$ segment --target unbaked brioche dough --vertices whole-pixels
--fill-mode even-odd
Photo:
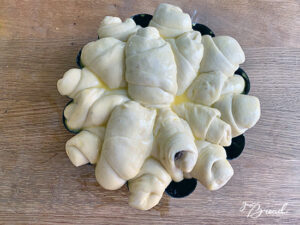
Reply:
[[[135,208],[142,210],[148,210],[158,204],[166,188],[171,181],[171,177],[161,164],[156,160],[152,158],[148,158],[143,165],[140,170],[137,176],[133,179],[128,181],[129,193],[130,191],[129,200],[129,205]]]
[[[256,97],[247,95],[237,94],[228,94],[219,100],[212,106],[216,108],[221,112],[221,119],[228,123],[231,127],[232,132],[232,136],[235,137],[243,133],[248,129],[252,127],[256,124],[260,117],[260,106],[259,99]]]
[[[179,7],[164,3],[158,6],[149,27],[143,28],[136,25],[133,19],[126,19],[123,23],[120,18],[107,16],[101,23],[98,31],[99,40],[90,42],[82,48],[81,61],[84,69],[69,69],[57,83],[59,93],[74,99],[64,110],[64,119],[66,127],[73,132],[81,131],[66,142],[66,151],[73,165],[79,166],[89,163],[96,164],[95,175],[98,182],[104,189],[113,190],[119,189],[128,181],[129,193],[129,205],[140,210],[147,210],[157,205],[171,180],[178,181],[188,177],[194,177],[209,190],[217,190],[226,184],[233,175],[233,170],[226,158],[226,150],[221,146],[230,146],[232,138],[241,134],[255,125],[260,116],[260,104],[258,98],[242,94],[246,85],[242,77],[234,73],[245,60],[244,52],[236,40],[228,36],[203,36],[197,31],[193,31],[190,16],[182,11]]]
[[[126,181],[133,178],[137,175],[145,160],[150,154],[153,140],[153,136],[152,132],[156,115],[156,111],[154,110],[148,109],[133,101],[129,101],[115,108],[112,113],[108,122],[101,154],[96,167],[96,178],[100,185],[106,189],[113,190],[120,188]]]
[[[196,145],[198,150],[198,159],[194,168],[190,174],[193,177],[199,180],[201,184],[205,186],[208,190],[216,190],[220,188],[226,184],[233,175],[233,170],[231,166],[226,158],[226,152],[224,148],[218,145],[212,144],[208,142],[202,141],[196,141]]]
[[[170,108],[159,110],[158,115],[156,122],[156,127],[154,133],[156,137],[157,144],[156,148],[157,154],[154,149],[153,155],[155,154],[167,170],[174,181],[178,182],[183,179],[183,172],[187,173],[191,171],[195,164],[198,156],[196,147],[194,141],[194,137],[190,128],[185,120],[179,118]]]
[[[115,106],[119,105],[129,100],[126,91],[122,90],[108,91],[102,88],[90,88],[82,91],[75,97],[73,102],[66,107],[64,113],[68,127],[74,130],[81,129],[87,127],[100,126],[104,125],[107,121],[111,113]]]
[[[92,127],[85,130],[84,130],[67,141],[66,146],[66,152],[69,158],[74,165],[78,167],[88,163],[95,164],[98,158],[101,147],[102,149],[102,144],[104,137],[105,132],[105,128],[103,127]]]
[[[218,110],[208,107],[197,104],[191,103],[183,103],[173,107],[175,112],[181,117],[187,121],[192,130],[195,137],[201,140],[206,140],[212,143],[219,144],[223,146],[229,146],[231,143],[231,129],[229,125],[220,119],[221,114]]]
[[[101,23],[99,28],[98,30],[98,34],[99,38],[112,37],[113,37],[122,41],[127,41],[128,38],[138,30],[141,27],[136,25],[133,19],[130,18],[126,19],[123,23],[122,20],[118,17],[106,16]]]
[[[159,36],[158,30],[152,27],[148,27],[146,28],[140,28],[135,35],[131,36],[128,41],[126,47],[126,80],[128,83],[128,93],[131,98],[146,105],[167,105],[172,102],[177,91],[177,87],[176,72],[177,74],[175,59],[171,48],[169,44]]]
[[[85,89],[91,88],[94,87],[103,87],[102,83],[101,83],[93,73],[86,68],[81,69],[71,69],[66,72],[65,73],[61,79],[57,82],[57,88],[60,94],[62,95],[66,95],[71,98],[75,98],[76,94]]]
[[[64,111],[64,115],[67,121],[66,122],[67,126],[73,130],[78,130],[83,128],[90,109],[95,102],[102,96],[105,91],[105,89],[101,88],[88,88],[90,89],[85,89],[76,95],[76,96],[73,100],[73,102],[66,107]]]
[[[192,24],[190,16],[182,11],[179,7],[170,4],[162,3],[157,8],[154,13],[153,18],[150,22],[149,26],[155,27],[159,30],[160,34],[163,38],[174,38],[184,33],[192,30]]]
[[[215,71],[219,71],[223,73],[228,76],[231,76],[245,60],[245,56],[243,51],[241,47],[237,41],[233,38],[228,36],[220,36],[212,37],[208,35],[204,35],[202,38],[202,43],[204,47],[204,53],[203,58],[200,64],[200,73]]]
[[[84,46],[82,50],[81,56],[81,60],[82,64],[90,70],[94,72],[102,81],[112,89],[126,86],[126,83],[124,79],[125,67],[124,53],[125,43],[121,41],[111,37],[106,37],[108,38],[103,38],[99,40],[91,42]]]
[[[167,40],[170,44],[174,53],[176,63],[177,67],[177,82],[178,86],[177,95],[182,95],[190,84],[191,84],[197,75],[203,54],[203,46],[201,43],[201,34],[196,31],[191,31],[183,34],[175,39],[169,39]]]
[[[222,95],[230,93],[238,94],[244,91],[245,83],[242,77],[238,75],[228,77],[220,71],[215,72],[201,73],[194,81],[187,91],[187,95],[190,100],[196,103],[205,105],[210,106],[219,99]]]

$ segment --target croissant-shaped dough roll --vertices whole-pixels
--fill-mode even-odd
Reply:
[[[84,46],[82,50],[81,57],[81,61],[83,65],[92,71],[106,84],[112,89],[126,86],[126,83],[124,79],[125,67],[124,53],[125,43],[112,37],[107,38],[103,38],[99,40],[91,42]]]
[[[98,30],[98,34],[100,38],[111,37],[113,37],[122,41],[127,41],[128,38],[138,30],[141,27],[136,25],[133,19],[130,18],[126,19],[123,23],[122,21],[119,17],[105,16],[105,17],[101,23],[99,28]]]
[[[220,96],[229,93],[235,93],[240,94],[244,89],[245,83],[242,77],[238,75],[228,77],[220,71],[215,71],[217,72],[202,73],[197,77],[188,89],[187,94],[189,99],[196,103],[205,105],[210,106],[220,98]]]
[[[60,94],[69,96],[70,98],[74,98],[76,94],[85,89],[98,86],[101,86],[101,83],[98,79],[92,72],[85,68],[81,69],[75,69],[75,68],[67,71],[60,80],[58,80],[57,84],[57,88]]]
[[[196,162],[197,158],[197,150],[194,141],[194,137],[188,125],[184,120],[179,118],[172,110],[168,108],[164,108],[159,111],[158,115],[154,134],[155,134],[157,143],[156,150],[158,152],[154,152],[154,157],[158,158],[162,164],[166,169],[174,181],[181,181],[183,178],[183,173],[187,173],[192,170]]]
[[[104,139],[105,129],[104,127],[93,127],[82,131],[67,141],[66,146],[66,152],[68,156],[71,161],[76,167],[87,164],[88,163],[95,164],[98,158],[99,153],[101,149],[103,140]]]
[[[182,9],[176,6],[170,4],[162,3],[157,8],[154,13],[152,20],[150,22],[149,26],[156,27],[159,31],[161,36],[165,38],[173,38],[178,36],[184,33],[192,30],[192,24],[190,16],[182,11]]]
[[[203,54],[203,46],[201,43],[201,34],[196,31],[191,31],[183,34],[175,39],[169,39],[167,40],[170,44],[172,48],[177,66],[177,82],[178,86],[177,95],[183,94],[187,88],[193,81],[197,75]]]
[[[113,111],[108,122],[101,154],[97,164],[95,174],[96,174],[96,178],[99,184],[106,189],[115,190],[121,187],[128,180],[132,179],[137,175],[145,160],[149,155],[152,147],[153,137],[152,132],[156,115],[156,111],[154,110],[148,109],[133,101],[130,101],[116,107]]]
[[[243,78],[239,75],[235,75],[227,78],[226,82],[225,82],[221,92],[221,95],[229,94],[231,93],[235,94],[239,94],[243,92],[245,88],[245,82]]]
[[[113,109],[118,105],[120,105],[125,102],[129,100],[127,93],[125,90],[113,90],[111,91],[107,91],[96,101],[95,102],[90,109],[85,121],[84,126],[85,127],[104,125],[107,121]]]
[[[174,105],[173,108],[178,115],[179,116],[187,121],[191,128],[195,137],[202,140],[206,140],[212,143],[217,144],[224,146],[229,146],[231,143],[231,129],[229,125],[220,119],[220,113],[218,110],[208,107],[197,104],[186,102],[188,103],[183,103],[178,105]]]
[[[107,121],[112,111],[116,106],[121,104],[129,100],[129,99],[125,90],[119,90],[105,91],[104,89],[96,88],[86,89],[81,93],[75,97],[74,102],[68,105],[65,110],[64,114],[67,121],[67,125],[72,129],[78,130],[84,127],[90,127],[104,125]]]
[[[226,152],[224,148],[218,145],[213,144],[203,141],[196,141],[198,152],[198,159],[196,164],[190,175],[200,181],[200,183],[210,190],[216,190],[220,188],[226,184],[233,175],[234,171],[226,158]]]
[[[76,95],[73,102],[66,107],[64,111],[64,115],[66,119],[66,123],[69,128],[73,130],[77,130],[83,128],[90,108],[95,102],[95,101],[101,97],[105,90],[106,89],[98,88],[88,88],[90,89],[85,89]]]
[[[253,96],[238,94],[227,94],[222,98],[215,103],[214,103],[213,107],[218,109],[221,113],[221,119],[223,120],[231,126],[232,133],[232,137],[236,137],[243,133],[248,129],[252,127],[256,124],[260,117],[260,103],[258,98]]]
[[[132,35],[129,39],[126,46],[126,80],[128,83],[128,93],[133,99],[147,105],[166,105],[172,102],[177,91],[176,72],[177,74],[175,59],[170,45],[160,37],[157,29],[150,27],[140,28],[135,35]]]
[[[140,171],[136,177],[128,182],[130,194],[129,199],[129,205],[134,208],[142,210],[148,210],[157,205],[162,197],[164,192],[166,188],[171,182],[171,177],[158,161],[152,158],[148,158],[142,166]]]
[[[204,54],[200,66],[200,73],[215,71],[222,71],[225,75],[230,76],[238,69],[239,65],[245,61],[245,56],[243,51],[241,47],[237,41],[233,38],[228,36],[218,36],[213,38],[209,35],[204,35],[202,38],[202,43],[204,47]]]

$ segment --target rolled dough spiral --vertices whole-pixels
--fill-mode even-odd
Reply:
[[[122,90],[118,90],[108,91],[102,88],[90,88],[82,91],[75,97],[73,102],[66,107],[64,113],[66,120],[67,126],[72,129],[76,130],[81,129],[87,127],[99,126],[104,125],[107,121],[111,113],[115,106],[119,105],[129,100],[126,91]]]
[[[217,109],[221,112],[221,119],[223,120],[231,126],[232,134],[232,138],[240,135],[250,128],[254,126],[257,122],[260,117],[260,106],[259,99],[256,97],[247,95],[239,94],[228,94],[213,104],[213,107]]]
[[[204,35],[202,38],[202,43],[204,47],[204,54],[202,60],[200,64],[200,73],[210,72],[215,71],[219,71],[223,73],[228,76],[232,76],[234,72],[238,69],[239,65],[245,61],[245,56],[243,51],[241,47],[237,41],[233,38],[228,36],[218,36],[213,38],[209,35]]]
[[[221,114],[218,110],[208,107],[197,104],[189,103],[189,102],[173,106],[174,111],[182,118],[186,120],[191,128],[195,137],[202,140],[206,140],[212,143],[218,144],[224,146],[229,146],[231,143],[231,129],[229,125],[225,122],[220,119]]]
[[[192,24],[190,16],[182,11],[183,10],[178,7],[170,4],[162,3],[157,8],[154,13],[153,18],[150,22],[149,26],[156,27],[159,31],[161,36],[165,38],[174,38],[184,33],[192,30]]]
[[[66,142],[66,152],[70,160],[76,167],[84,165],[88,163],[95,164],[97,161],[99,154],[101,150],[105,132],[105,128],[103,127],[92,127],[84,130],[74,136]]]
[[[226,152],[224,148],[218,145],[212,144],[208,142],[202,141],[196,141],[198,152],[198,159],[194,168],[190,174],[193,177],[199,180],[201,184],[210,190],[216,190],[220,188],[226,184],[233,175],[233,170],[231,166],[226,158]]]
[[[128,83],[128,93],[131,98],[146,105],[167,105],[172,102],[177,91],[176,64],[172,50],[169,44],[160,37],[157,29],[150,27],[140,28],[135,35],[132,35],[129,39],[126,46],[126,80]]]
[[[156,160],[152,158],[148,158],[143,165],[137,176],[133,179],[128,182],[129,190],[130,193],[129,198],[129,205],[135,208],[142,210],[148,210],[158,204],[166,188],[171,181],[171,177],[161,164]]]
[[[98,30],[98,34],[99,38],[112,37],[122,41],[127,41],[128,38],[138,30],[141,27],[136,25],[133,19],[130,18],[126,19],[123,23],[122,21],[119,17],[105,16],[100,25]]]
[[[109,88],[113,89],[127,86],[124,78],[125,70],[125,64],[124,53],[125,43],[121,41],[111,37],[106,37],[108,38],[103,38],[89,43],[83,47],[81,55],[81,60],[82,64],[90,70],[94,72]]]
[[[242,77],[238,75],[228,77],[220,71],[216,72],[202,73],[196,78],[187,91],[187,95],[190,100],[196,103],[205,105],[210,106],[218,100],[224,95],[230,93],[234,93],[238,94],[244,91],[245,83]]]
[[[155,138],[157,142],[156,151],[154,148],[153,152],[163,165],[166,169],[174,181],[181,181],[183,178],[183,172],[187,173],[191,171],[195,164],[198,156],[196,147],[194,141],[194,137],[191,130],[186,121],[180,118],[171,110],[171,109],[168,108],[159,110],[154,133],[156,137]]]
[[[196,31],[191,31],[185,33],[181,35],[175,39],[167,39],[171,46],[174,54],[177,67],[177,82],[178,86],[177,95],[183,94],[188,87],[193,81],[197,75],[203,54],[203,46],[201,43],[201,34]]]
[[[95,174],[99,184],[106,189],[111,190],[115,190],[121,187],[128,180],[132,179],[137,175],[145,160],[151,153],[153,138],[152,132],[156,115],[156,111],[144,107],[138,103],[133,101],[130,101],[116,107],[113,111],[108,122],[105,134],[105,136],[100,157],[97,163]]]

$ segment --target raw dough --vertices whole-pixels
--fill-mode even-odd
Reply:
[[[129,38],[126,47],[126,80],[128,83],[128,93],[131,98],[146,105],[167,105],[172,102],[177,91],[177,87],[176,72],[177,74],[175,59],[170,45],[160,37],[157,29],[150,27],[139,29],[137,33]]]
[[[57,88],[60,94],[62,95],[66,95],[71,98],[75,98],[76,94],[85,89],[100,86],[98,87],[103,87],[102,83],[98,80],[96,76],[90,71],[87,68],[79,69],[74,68],[67,71],[60,80],[58,80],[57,84]]]
[[[245,61],[245,56],[243,51],[241,47],[237,41],[233,38],[228,36],[218,36],[213,38],[209,35],[203,35],[202,38],[202,43],[204,47],[204,54],[200,66],[200,73],[216,71],[220,71],[221,72],[228,76],[232,76],[239,66],[241,64]]]
[[[162,164],[166,169],[174,181],[178,182],[183,179],[183,172],[187,173],[192,170],[196,162],[198,156],[196,147],[194,141],[194,137],[191,130],[186,121],[180,118],[173,112],[168,108],[159,110],[154,133],[156,137],[157,146],[155,146],[156,150],[153,150],[153,154],[159,159]]]
[[[260,117],[260,103],[258,98],[253,96],[238,94],[227,94],[222,98],[215,103],[214,103],[213,107],[217,109],[221,112],[221,119],[223,120],[231,126],[232,134],[232,138],[240,135],[248,129],[252,127],[256,124]]]
[[[231,143],[231,129],[229,125],[220,119],[221,114],[218,110],[208,107],[197,104],[189,103],[184,103],[177,105],[173,106],[174,111],[182,118],[186,120],[191,128],[195,137],[202,140],[206,140],[212,143],[218,144],[224,146],[229,146]]]
[[[130,18],[126,19],[123,23],[122,21],[119,17],[105,16],[105,17],[101,23],[99,28],[98,30],[98,34],[99,38],[112,37],[113,37],[122,41],[127,41],[128,38],[138,30],[141,27],[136,25],[133,19]]]
[[[170,4],[162,3],[157,8],[154,13],[152,20],[150,22],[149,26],[155,27],[159,30],[160,34],[163,38],[174,38],[184,33],[192,30],[192,24],[190,16],[186,13],[183,13],[182,9],[176,6]]]
[[[128,182],[129,190],[130,193],[129,198],[129,205],[135,208],[142,210],[148,210],[158,204],[166,188],[171,181],[171,177],[159,162],[152,158],[148,158],[143,165],[137,176],[133,179]]]
[[[238,94],[244,91],[245,83],[242,77],[238,75],[228,77],[220,71],[216,72],[202,73],[196,78],[187,91],[187,95],[190,100],[196,103],[205,105],[209,106],[216,102],[222,95],[230,93],[234,93]]]
[[[119,189],[126,181],[132,179],[137,175],[145,160],[150,154],[153,140],[153,136],[152,132],[156,115],[156,111],[154,110],[148,109],[133,101],[130,101],[116,107],[113,111],[108,122],[101,154],[100,158],[97,163],[95,174],[96,174],[96,178],[100,185],[106,189],[111,190]]]
[[[107,91],[102,88],[90,88],[82,91],[75,97],[73,102],[66,107],[64,113],[66,120],[67,126],[71,129],[77,130],[88,127],[100,126],[104,125],[107,121],[112,111],[116,106],[121,104],[129,100],[127,94],[125,90],[117,90]]]
[[[218,145],[213,144],[203,141],[196,141],[198,152],[198,159],[196,164],[190,175],[195,178],[199,180],[201,184],[210,190],[216,190],[220,188],[226,184],[233,175],[233,170],[231,166],[226,158],[226,152],[224,148]]]
[[[170,44],[174,53],[175,59],[177,66],[177,82],[178,86],[177,95],[183,94],[187,88],[193,81],[197,75],[203,54],[203,46],[201,43],[201,34],[196,31],[191,31],[185,33],[181,35],[175,39],[169,39],[167,40]]]
[[[97,161],[102,145],[104,137],[105,132],[105,128],[103,127],[92,127],[90,128],[86,128],[88,129],[82,131],[67,141],[66,146],[66,152],[68,156],[71,161],[76,167],[84,165],[88,163],[95,164]]]
[[[125,68],[125,64],[124,53],[125,43],[112,37],[107,38],[103,38],[99,40],[91,42],[84,46],[82,50],[81,56],[81,60],[82,64],[90,70],[94,72],[104,83],[108,85],[109,88],[113,89],[127,86],[124,78]]]

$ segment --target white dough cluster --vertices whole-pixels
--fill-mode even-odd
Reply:
[[[244,52],[236,40],[228,36],[212,37],[193,30],[190,16],[177,7],[169,4],[160,4],[156,10],[148,28],[137,26],[131,17],[122,22],[120,18],[107,16],[101,23],[98,30],[99,40],[88,43],[82,50],[81,61],[84,69],[69,69],[57,83],[59,94],[71,97],[74,101],[66,107],[64,113],[69,130],[79,130],[79,133],[66,142],[67,155],[76,167],[89,163],[96,164],[95,175],[100,185],[107,190],[118,190],[128,181],[129,191],[129,206],[146,211],[158,204],[166,188],[172,180],[177,182],[187,178],[193,177],[210,190],[217,190],[227,183],[233,174],[233,170],[226,158],[225,146],[230,146],[232,138],[240,135],[255,125],[260,116],[260,104],[257,97],[241,94],[245,86],[243,78],[234,73],[245,60]]]

